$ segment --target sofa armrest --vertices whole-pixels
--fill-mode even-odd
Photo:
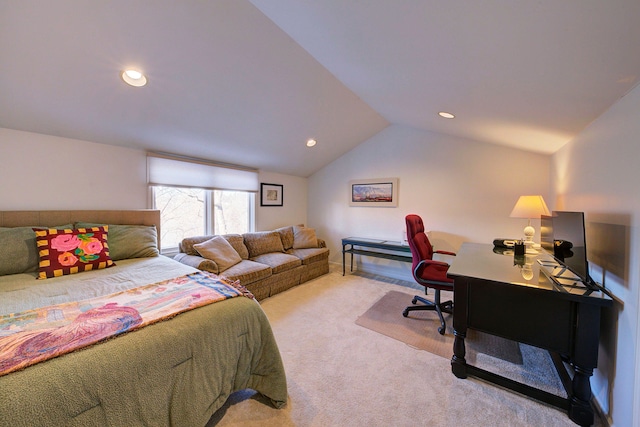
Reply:
[[[183,253],[179,253],[174,256],[175,260],[195,268],[217,274],[219,273],[219,267],[215,261],[198,256],[194,255],[190,255]]]
[[[318,246],[316,247],[321,248],[327,248],[325,240],[318,238],[317,237]]]

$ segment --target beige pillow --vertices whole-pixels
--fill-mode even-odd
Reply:
[[[219,274],[242,261],[241,257],[237,252],[225,238],[220,236],[216,236],[211,239],[201,243],[192,245],[202,257],[215,261],[219,268]]]
[[[318,246],[315,230],[316,229],[299,226],[293,226],[294,238],[293,247],[294,249],[311,248],[317,248]]]

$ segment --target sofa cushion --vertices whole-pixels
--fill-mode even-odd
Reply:
[[[179,251],[191,255],[200,256],[196,249],[192,245],[202,243],[216,236],[214,235],[207,235],[205,236],[197,236],[184,238],[179,245]],[[231,245],[241,257],[241,258],[246,260],[250,257],[246,246],[244,245],[243,236],[236,234],[229,234],[225,235],[222,235]]]
[[[283,253],[284,251],[280,235],[277,231],[266,231],[262,232],[243,233],[244,243],[248,250],[249,256],[252,259],[260,255],[273,252],[278,252]]]
[[[213,235],[207,235],[205,236],[195,236],[184,238],[179,244],[179,251],[186,254],[191,255],[199,256],[199,253],[192,245],[202,243],[214,237]]]
[[[293,246],[294,249],[312,248],[317,248],[318,244],[315,229],[296,225],[293,228],[294,239]]]
[[[245,286],[268,277],[272,275],[272,270],[270,266],[249,260],[242,260],[241,262],[227,269],[222,275],[223,276],[231,280],[239,280],[241,285]]]
[[[254,261],[270,266],[274,275],[294,268],[298,266],[303,265],[301,259],[293,255],[288,254],[284,253],[273,252],[261,255],[251,259]]]
[[[215,261],[218,266],[218,273],[222,273],[230,267],[242,261],[241,257],[227,240],[221,236],[216,236],[204,242],[192,245],[202,257]]]
[[[304,248],[302,249],[292,249],[286,252],[297,257],[301,260],[303,265],[306,265],[321,261],[327,260],[329,255],[329,248]]]
[[[283,249],[286,251],[293,247],[294,239],[293,226],[289,226],[285,227],[281,227],[273,231],[277,231],[280,235],[281,240],[283,245]]]
[[[249,253],[247,248],[244,242],[243,236],[239,234],[228,234],[222,236],[227,240],[240,256],[243,260],[247,260],[249,257]]]

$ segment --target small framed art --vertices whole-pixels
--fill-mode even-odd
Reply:
[[[349,206],[376,207],[398,207],[398,178],[380,178],[378,179],[355,180],[349,181]]]
[[[266,183],[261,183],[261,187],[260,191],[261,195],[261,199],[260,206],[283,206],[283,185]]]

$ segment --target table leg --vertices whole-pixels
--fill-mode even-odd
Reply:
[[[459,378],[467,378],[467,365],[465,357],[466,353],[465,340],[468,327],[467,316],[467,308],[469,303],[468,298],[468,289],[469,285],[464,278],[456,278],[454,281],[454,314],[453,318],[454,336],[454,343],[453,348],[454,354],[451,360],[451,366],[453,374]]]
[[[594,422],[594,411],[590,404],[591,396],[591,389],[589,379],[593,373],[592,369],[582,368],[578,366],[574,366],[574,376],[572,382],[572,395],[570,399],[568,416],[576,423],[582,426],[591,426]]]
[[[343,273],[343,277],[345,274],[345,246],[347,246],[343,244],[342,251],[342,261]]]
[[[467,378],[467,366],[465,357],[466,353],[465,340],[466,334],[466,330],[464,331],[454,329],[454,344],[453,346],[454,354],[451,360],[451,366],[453,374],[457,377],[462,379]]]
[[[351,255],[350,266],[350,271],[353,272],[353,252],[351,252],[350,255]],[[353,245],[352,248],[353,250]]]

